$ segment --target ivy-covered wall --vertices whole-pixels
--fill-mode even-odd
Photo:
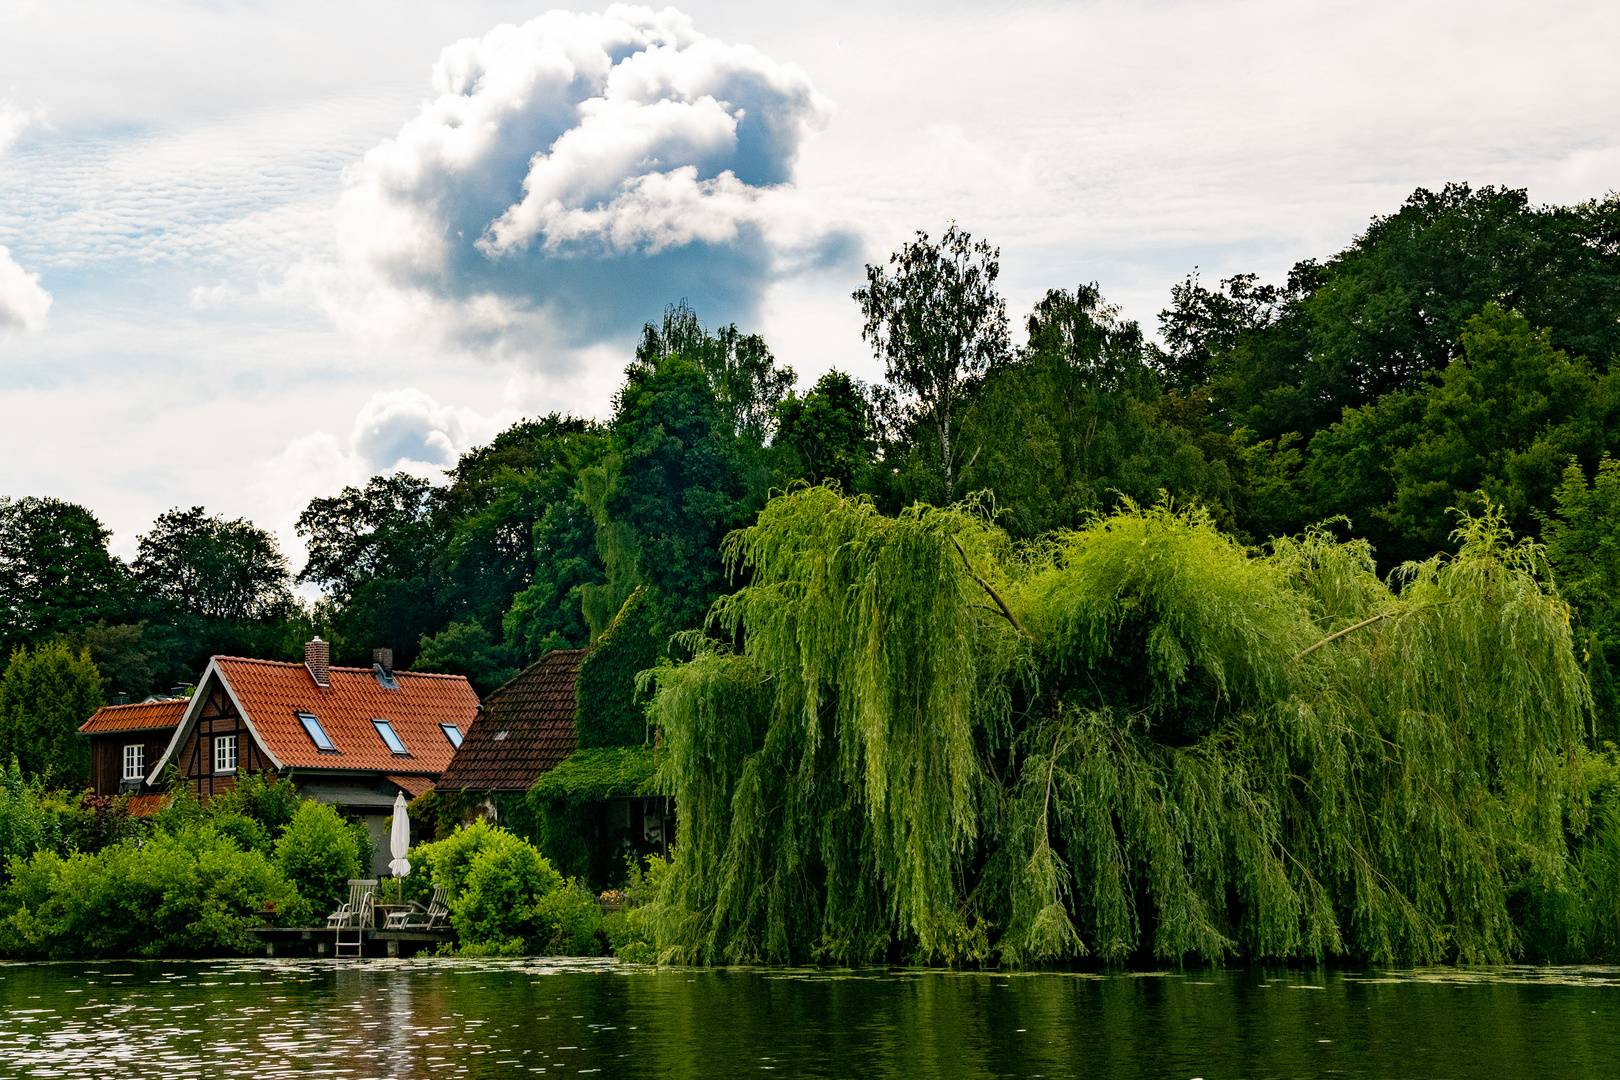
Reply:
[[[647,723],[644,710],[645,701],[636,693],[636,674],[655,665],[658,656],[657,609],[650,590],[644,585],[633,592],[582,663],[576,685],[576,744],[579,749],[642,745],[647,739]]]

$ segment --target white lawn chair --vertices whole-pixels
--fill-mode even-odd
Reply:
[[[349,897],[328,918],[328,927],[335,930],[334,951],[335,955],[342,955],[344,948],[353,948],[355,956],[360,954],[364,936],[363,930],[374,925],[374,911],[372,902],[378,883],[378,879],[349,879]],[[345,940],[344,930],[353,930],[354,940]]]
[[[430,902],[425,908],[421,905],[413,902],[410,909],[404,909],[389,912],[386,921],[386,928],[392,930],[426,930],[435,929],[438,923],[448,918],[449,913],[447,904],[448,892],[446,886],[435,886]]]

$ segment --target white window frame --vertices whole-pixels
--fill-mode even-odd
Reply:
[[[235,774],[238,766],[238,735],[217,735],[213,737],[213,771],[214,775]]]
[[[124,744],[123,749],[123,759],[121,781],[144,780],[144,755],[145,745],[141,743],[135,744]]]

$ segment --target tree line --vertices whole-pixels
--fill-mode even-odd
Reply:
[[[969,497],[1015,543],[1077,528],[1125,503],[1204,508],[1214,526],[1239,543],[1259,545],[1322,521],[1338,540],[1368,540],[1378,573],[1455,548],[1456,511],[1480,514],[1489,499],[1516,535],[1540,540],[1574,613],[1601,738],[1620,738],[1620,682],[1610,671],[1620,637],[1613,536],[1620,479],[1607,457],[1620,441],[1620,391],[1609,365],[1620,330],[1620,200],[1538,207],[1520,190],[1456,185],[1415,194],[1329,259],[1303,261],[1276,285],[1245,273],[1208,285],[1194,273],[1173,289],[1154,340],[1088,284],[1048,291],[1015,335],[998,289],[999,251],[953,225],[936,237],[921,233],[868,273],[853,298],[885,378],[869,386],[837,370],[804,387],[761,338],[732,325],[710,330],[682,303],[647,327],[604,421],[556,414],[522,421],[462,457],[440,483],[394,473],[310,502],[297,523],[310,557],[296,576],[267,532],[194,506],[161,515],[127,564],[107,551],[107,532],[89,509],[46,497],[0,499],[0,641],[15,659],[47,646],[89,651],[106,695],[141,695],[194,680],[214,652],[294,659],[312,632],[330,638],[337,661],[368,663],[372,647],[392,646],[399,665],[465,674],[485,692],[552,647],[588,645],[641,584],[656,596],[658,639],[701,628],[714,602],[746,583],[748,570],[724,562],[723,538],[754,523],[774,492],[829,483],[891,517],[914,505],[948,506]],[[18,717],[30,709],[21,690],[0,704]],[[296,584],[317,586],[319,602],[298,602]]]

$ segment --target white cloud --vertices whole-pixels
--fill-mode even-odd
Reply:
[[[17,329],[29,332],[38,332],[44,329],[52,299],[51,295],[38,285],[40,274],[26,272],[12,257],[8,247],[0,246],[0,332]],[[0,99],[0,153],[4,153],[26,127],[34,121],[34,115],[7,99]]]
[[[35,119],[34,115],[9,99],[0,99],[0,153],[4,152]]]
[[[27,272],[12,259],[7,248],[0,246],[0,330],[19,329],[29,332],[39,332],[45,328],[52,301],[51,295],[38,284],[41,275]]]
[[[599,341],[626,338],[667,303],[686,297],[713,320],[752,315],[772,281],[849,251],[849,236],[820,222],[792,190],[793,169],[807,137],[827,124],[833,109],[801,69],[705,36],[679,11],[615,5],[598,15],[554,11],[521,25],[505,25],[445,49],[432,75],[436,96],[392,138],[373,148],[351,173],[336,214],[344,271],[304,270],[340,324],[365,336],[415,337],[434,330],[457,344],[495,355],[548,356],[547,368],[562,368],[553,349],[570,354]]]

